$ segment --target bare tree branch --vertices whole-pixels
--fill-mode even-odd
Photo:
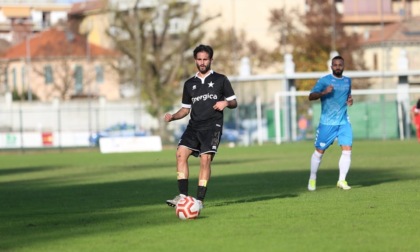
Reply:
[[[188,2],[182,3],[169,0],[152,8],[139,8],[141,1],[137,0],[131,10],[120,10],[111,7],[110,11],[115,17],[115,21],[108,32],[117,49],[125,56],[119,67],[119,71],[123,78],[140,90],[139,97],[147,106],[148,110],[151,114],[160,118],[163,117],[163,113],[171,109],[176,100],[180,99],[176,93],[180,91],[181,81],[189,75],[187,69],[191,64],[185,60],[186,55],[191,55],[192,63],[192,50],[204,34],[199,30],[203,24],[219,16],[215,15],[200,19],[198,13],[198,6]],[[159,127],[160,132],[164,134],[163,128]],[[174,22],[178,22],[176,26],[171,26]]]

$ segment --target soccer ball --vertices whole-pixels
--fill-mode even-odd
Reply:
[[[178,202],[175,209],[176,209],[176,215],[177,215],[179,219],[184,220],[191,219],[195,219],[199,216],[200,212],[200,206],[198,200],[193,197],[189,196],[186,196],[178,201]]]

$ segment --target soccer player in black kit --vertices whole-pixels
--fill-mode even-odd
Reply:
[[[200,45],[195,48],[193,53],[198,72],[192,77],[185,82],[183,90],[182,101],[182,106],[175,114],[166,113],[163,119],[167,122],[181,119],[190,114],[190,119],[186,129],[180,139],[176,153],[177,167],[177,177],[179,193],[175,198],[165,201],[169,206],[174,207],[180,199],[188,195],[188,185],[189,171],[188,160],[190,156],[200,157],[200,167],[196,199],[200,202],[200,209],[202,209],[207,189],[207,185],[211,175],[211,163],[216,153],[221,139],[223,124],[223,111],[226,107],[232,109],[237,107],[236,97],[231,84],[227,77],[212,70],[211,65],[213,58],[213,49],[207,45]]]

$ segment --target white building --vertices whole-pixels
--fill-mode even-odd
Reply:
[[[9,42],[13,45],[17,44],[25,40],[28,34],[39,32],[46,28],[50,27],[61,20],[66,20],[68,11],[71,7],[71,3],[58,3],[54,0],[34,0],[30,1],[26,0],[0,0],[0,38]]]

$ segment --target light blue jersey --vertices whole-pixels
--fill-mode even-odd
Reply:
[[[349,123],[349,119],[347,113],[347,100],[351,93],[351,79],[344,76],[341,78],[334,77],[331,73],[319,79],[318,81],[312,89],[310,93],[317,92],[321,92],[325,90],[329,85],[333,85],[333,90],[332,92],[321,97],[321,111],[320,124],[329,125],[343,125]]]

